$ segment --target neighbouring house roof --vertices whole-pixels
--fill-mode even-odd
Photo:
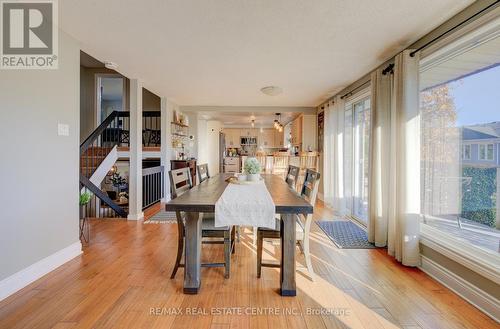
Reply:
[[[462,140],[480,140],[495,139],[500,138],[500,123],[496,122],[482,125],[472,126],[463,127],[462,132]]]

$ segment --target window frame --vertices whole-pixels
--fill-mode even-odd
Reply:
[[[354,195],[355,181],[354,177],[355,167],[354,155],[355,145],[354,122],[355,115],[354,110],[354,105],[367,100],[370,100],[370,112],[372,108],[371,89],[369,85],[363,89],[351,96],[345,101],[344,106],[344,118],[346,112],[351,111],[351,136],[350,141],[352,156],[350,169],[351,177],[351,182],[350,186],[351,194],[346,202],[350,204],[350,212],[346,214],[349,218],[354,220],[363,227],[366,228],[368,224],[368,217],[366,221],[364,219],[357,217],[354,213]],[[346,168],[344,168],[344,172],[343,185],[345,182]],[[368,189],[370,192],[370,181],[368,178]],[[344,122],[344,137],[345,135],[345,120]],[[345,184],[342,190],[346,191]],[[367,196],[369,203],[370,195]],[[369,138],[372,138],[371,133]],[[344,139],[344,146],[346,141]],[[369,151],[371,155],[371,150],[369,150]],[[370,122],[371,125],[372,118]]]
[[[463,241],[431,226],[421,221],[420,226],[420,243],[434,250],[456,262],[483,276],[500,285],[500,277],[499,254],[489,250],[481,248],[469,242]],[[443,62],[470,47],[473,43],[477,44],[487,42],[496,37],[495,33],[500,33],[500,17],[487,15],[449,35],[421,52],[420,67],[420,73],[426,70],[436,63]],[[498,161],[500,162],[500,152],[497,152]],[[493,158],[495,158],[495,146],[493,149]],[[479,160],[479,154],[478,155],[478,161],[489,161],[487,160]],[[472,143],[471,145],[471,158],[472,156]],[[475,143],[478,147],[479,152],[479,144]]]
[[[478,160],[481,161],[487,161],[491,162],[495,161],[495,144],[493,143],[481,143],[479,144],[478,145]],[[488,157],[488,147],[491,146],[492,148],[491,158]],[[481,155],[481,147],[484,147],[484,152],[485,158],[482,158]]]
[[[463,144],[462,147],[462,160],[471,160],[472,148],[472,144]],[[468,155],[468,157],[465,157],[466,153],[465,150],[467,146],[469,150]]]

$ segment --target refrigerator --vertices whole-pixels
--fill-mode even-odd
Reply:
[[[222,132],[220,132],[219,135],[219,173],[224,173],[224,160],[226,152],[225,138],[225,134]]]

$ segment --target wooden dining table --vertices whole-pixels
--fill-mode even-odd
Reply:
[[[200,291],[201,279],[201,256],[202,234],[202,213],[214,213],[216,204],[228,184],[227,180],[232,174],[219,174],[199,184],[180,196],[166,203],[166,211],[181,211],[186,213],[185,226],[185,249],[184,286],[183,290],[185,294],[196,294]],[[301,214],[313,214],[313,206],[305,200],[294,190],[290,188],[280,176],[272,175],[261,175],[276,207],[276,214],[281,214],[281,249],[280,272],[280,295],[285,296],[296,296],[295,263],[296,233],[296,215]]]

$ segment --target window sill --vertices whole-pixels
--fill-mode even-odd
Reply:
[[[481,275],[500,285],[500,255],[477,247],[467,242],[461,241],[431,226],[421,223],[420,242],[424,245],[436,251],[458,263]]]

